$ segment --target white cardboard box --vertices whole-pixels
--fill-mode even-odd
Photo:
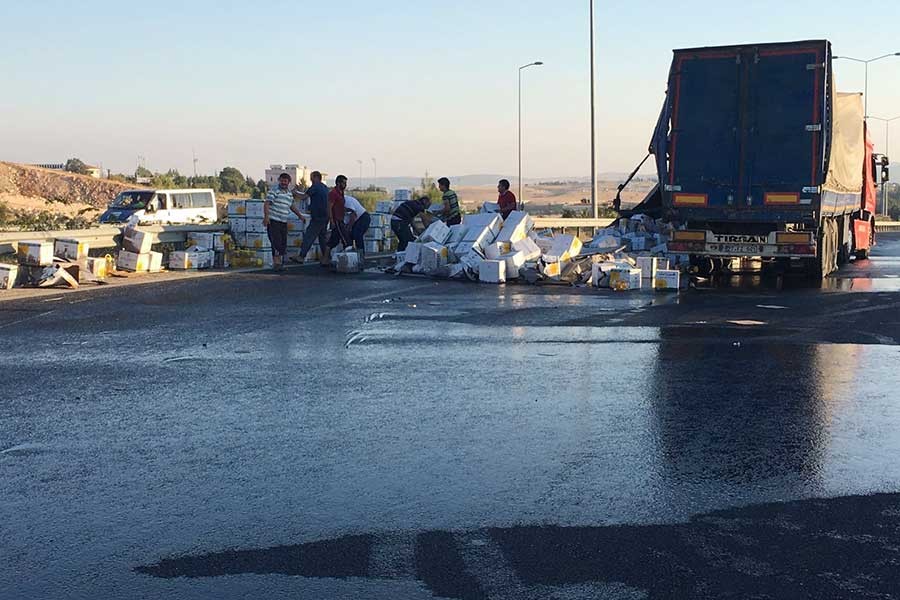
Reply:
[[[48,266],[53,264],[53,256],[54,244],[50,241],[20,241],[17,246],[18,262],[23,265],[36,266]]]
[[[350,251],[337,253],[333,256],[336,266],[336,270],[340,273],[358,273],[361,269],[361,263],[357,252]]]
[[[446,224],[441,221],[433,221],[419,237],[418,242],[425,243],[435,242],[439,244],[444,244],[450,236],[450,229]]]
[[[54,254],[57,257],[73,261],[79,261],[87,258],[90,247],[88,243],[71,239],[58,239],[55,241]]]
[[[229,218],[236,217],[246,217],[246,200],[240,199],[233,199],[228,201],[228,205],[227,212]]]
[[[448,263],[448,259],[449,253],[447,247],[441,244],[434,242],[430,242],[421,246],[420,264],[425,272],[428,273],[435,271]]]
[[[511,243],[519,241],[527,237],[528,232],[533,229],[534,223],[531,217],[528,213],[519,211],[512,211],[504,222],[501,230],[497,238],[497,242],[504,242]]]
[[[375,209],[376,213],[387,214],[391,214],[394,209],[394,203],[391,201],[377,201]]]
[[[406,252],[405,257],[406,263],[415,265],[419,264],[421,256],[421,244],[417,242],[410,242],[407,247],[405,251]]]
[[[521,252],[524,254],[526,262],[539,259],[541,255],[541,250],[533,240],[527,236],[523,239],[512,243],[512,248],[514,251]]]
[[[148,272],[150,265],[150,253],[136,253],[122,249],[118,254],[117,261],[117,269],[133,272]]]
[[[85,261],[85,265],[87,269],[95,278],[102,279],[106,278],[108,275],[108,265],[106,257],[88,257]]]
[[[155,252],[151,251],[148,255],[148,271],[152,273],[157,273],[162,271],[162,267],[163,255],[161,252]]]
[[[610,270],[609,275],[609,288],[620,291],[629,290],[634,290],[641,289],[641,270],[636,268],[626,268],[618,267]]]
[[[540,236],[531,237],[532,241],[536,244],[541,251],[542,254],[548,254],[553,246],[553,242],[554,238],[550,237]]]
[[[126,227],[123,232],[123,247],[126,251],[138,254],[145,254],[150,252],[152,244],[152,235],[148,232],[132,227]]]
[[[666,291],[677,291],[680,286],[680,270],[658,269],[653,280],[653,287],[655,290]]]
[[[554,257],[559,260],[564,262],[570,260],[579,254],[582,248],[582,242],[577,237],[566,234],[553,237],[550,249],[544,252],[549,257]]]
[[[375,240],[364,240],[364,248],[366,253],[371,254],[376,254],[382,252],[382,242]]]
[[[463,237],[463,241],[480,242],[485,246],[493,242],[499,234],[502,228],[502,218],[499,214],[491,213],[482,213],[480,214],[466,215],[463,222],[466,226],[466,231]]]
[[[189,232],[187,235],[188,246],[195,246],[202,249],[211,250],[215,249],[214,246],[214,234],[211,232]]]
[[[256,257],[259,265],[266,268],[271,268],[274,263],[272,254],[270,250],[261,250],[256,252]],[[312,251],[311,251],[309,256],[312,256]],[[204,266],[199,268],[205,268]]]
[[[174,252],[170,255],[169,264],[169,268],[173,270],[202,269],[212,267],[215,259],[215,253],[212,251],[202,251],[190,249],[185,251]]]
[[[304,234],[297,232],[289,232],[287,236],[287,244],[288,248],[295,248],[299,249],[302,245]]]
[[[245,228],[247,233],[266,233],[267,229],[265,226],[261,217],[249,217],[245,220],[246,226]]]
[[[18,266],[10,264],[0,263],[0,290],[5,290],[12,289],[16,282],[18,271]]]
[[[233,234],[239,234],[246,233],[246,218],[243,217],[229,216],[229,223],[230,229]]]
[[[262,219],[264,216],[264,200],[244,200],[246,217]]]
[[[506,279],[506,260],[484,260],[479,267],[479,281],[487,283],[505,283]]]
[[[647,279],[651,280],[655,279],[657,271],[663,269],[668,269],[668,260],[663,258],[653,257],[637,257],[637,267],[641,269],[643,279]]]
[[[246,248],[261,250],[271,248],[270,241],[267,233],[248,233],[246,235]]]
[[[526,263],[525,254],[521,251],[515,252],[505,254],[500,258],[506,262],[505,274],[507,279],[514,279],[519,277],[519,270]]]
[[[497,243],[493,243],[488,245],[484,248],[484,253],[486,258],[490,260],[499,260],[501,256],[505,253],[502,245]]]
[[[467,230],[467,227],[465,223],[462,223],[450,226],[450,235],[445,244],[450,247],[458,245],[463,239]]]
[[[541,261],[540,272],[547,277],[553,279],[560,277],[562,269],[562,262],[558,260],[551,260],[547,257],[546,257]]]
[[[478,253],[473,251],[460,257],[460,264],[464,265],[464,267],[476,275],[479,273],[481,264],[484,262],[484,258]]]

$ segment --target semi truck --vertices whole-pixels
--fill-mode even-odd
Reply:
[[[706,272],[728,269],[738,258],[751,257],[783,270],[801,270],[820,280],[853,257],[865,258],[875,242],[875,226],[877,171],[881,170],[881,185],[888,180],[888,158],[875,152],[866,127],[862,94],[837,92],[832,67],[831,44],[825,40],[802,41],[675,50],[665,100],[651,140],[649,156],[654,156],[659,183],[642,203],[630,212],[651,213],[677,225],[667,250],[689,255],[693,269]]]

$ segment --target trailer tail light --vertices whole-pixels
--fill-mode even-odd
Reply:
[[[781,245],[777,247],[777,253],[789,255],[815,255],[816,251],[815,246],[798,244],[796,245]]]
[[[812,234],[808,232],[778,232],[776,235],[776,244],[806,244],[808,245],[812,243]]]
[[[675,193],[673,196],[673,203],[677,206],[683,206],[704,207],[708,206],[708,194],[702,194],[680,193]]]
[[[765,193],[764,198],[764,203],[767,205],[795,205],[800,203],[800,193]]]
[[[667,245],[668,251],[680,252],[705,251],[706,232],[702,231],[675,231],[671,240]]]

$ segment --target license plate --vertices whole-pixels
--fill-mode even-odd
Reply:
[[[758,255],[763,253],[764,249],[763,245],[749,244],[708,244],[709,250],[711,251],[725,253],[732,253],[735,255]]]

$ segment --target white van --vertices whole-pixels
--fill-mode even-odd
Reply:
[[[158,190],[129,190],[120,193],[100,218],[100,223],[121,223],[160,224],[215,223],[218,218],[215,195],[213,189],[160,189]]]

